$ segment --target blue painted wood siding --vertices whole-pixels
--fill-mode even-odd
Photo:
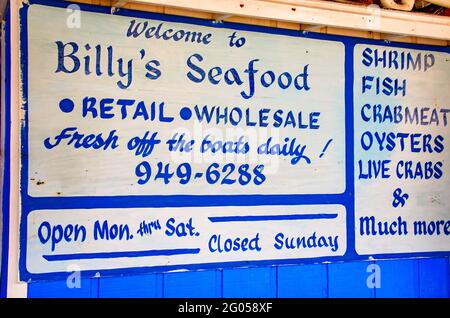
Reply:
[[[315,297],[323,298],[348,297],[380,298],[391,297],[450,297],[450,269],[449,258],[430,258],[426,259],[392,260],[366,262],[368,261],[325,264],[289,266],[281,266],[185,272],[104,278],[82,278],[80,288],[68,288],[65,281],[29,283],[28,297],[81,297],[86,298],[109,297],[149,297],[168,298],[179,297],[183,298],[206,297]],[[367,282],[373,276],[371,264],[378,265],[380,282],[379,289],[372,285],[369,289]]]

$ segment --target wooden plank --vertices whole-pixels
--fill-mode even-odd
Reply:
[[[275,27],[276,22],[272,20],[266,19],[261,19],[246,17],[232,16],[223,20],[229,22],[230,22],[247,24],[254,25],[270,27]]]
[[[340,263],[328,264],[328,296],[333,297],[346,298],[350,297],[355,298],[371,298],[375,297],[375,292],[373,287],[368,287],[367,280],[372,271],[368,271],[368,266],[374,263],[372,262],[347,262],[345,263]]]
[[[182,16],[194,17],[195,18],[208,19],[212,20],[213,19],[213,15],[212,13],[202,12],[185,9],[175,8],[169,7],[165,7],[164,9],[164,13],[167,14]]]
[[[284,297],[289,298],[293,297],[300,298],[322,298],[327,297],[327,264],[315,264],[313,265],[287,266],[279,266],[277,278],[278,284],[278,297]]]
[[[139,3],[127,3],[124,7],[124,8],[129,9],[143,11],[159,13],[164,13],[164,9],[166,9],[162,6],[159,6],[147,5]]]
[[[0,21],[3,21],[4,19],[4,15],[6,7],[7,1],[0,1]]]
[[[10,101],[11,107],[10,118],[10,162],[9,171],[10,173],[8,182],[11,190],[9,194],[9,237],[7,273],[4,273],[7,284],[7,296],[13,298],[19,298],[26,297],[27,293],[27,284],[21,283],[17,279],[19,275],[19,242],[20,236],[19,232],[20,208],[20,196],[19,191],[13,191],[20,188],[19,177],[20,165],[19,142],[19,134],[21,117],[23,113],[20,108],[22,101],[20,98],[20,85],[21,81],[20,76],[19,47],[20,43],[19,36],[19,10],[22,5],[21,1],[9,1],[10,19],[10,42],[9,46],[10,50]]]
[[[313,32],[320,33],[327,33],[327,28],[326,26],[322,26],[307,24],[301,24],[300,29],[303,31]]]
[[[99,297],[104,298],[158,298],[162,297],[163,291],[163,287],[162,274],[150,274],[146,275],[126,276],[116,277],[100,278],[99,287]]]
[[[387,34],[380,34],[380,39],[383,40],[394,42],[412,43],[416,44],[417,42],[417,37],[411,36],[402,36]]]
[[[365,31],[354,29],[354,30],[342,28],[336,28],[332,27],[328,30],[324,26],[313,32],[333,34],[346,35],[358,34],[357,36],[365,38],[382,39],[382,37],[379,32],[369,31]],[[220,16],[227,17],[220,20],[226,20],[231,22],[252,24],[268,26],[271,23],[267,20],[261,19],[251,19],[238,16],[234,16],[230,14],[213,14],[211,18],[215,19]],[[167,7],[163,5],[152,5],[144,3],[126,1],[124,8],[142,11],[164,13]],[[401,39],[401,42],[446,46],[450,46],[450,41],[443,39],[435,39],[423,37],[404,37],[397,39]],[[306,24],[300,26],[298,22],[294,22],[276,21],[275,27],[280,28],[298,30],[304,30],[313,26]],[[100,4],[106,6],[111,6],[112,2],[111,0],[102,0]],[[75,2],[87,3],[94,4],[94,0],[78,0]],[[209,19],[211,17],[202,15],[201,18]],[[192,16],[193,14],[191,10],[187,16]],[[396,39],[391,39],[391,41],[396,42]],[[229,20],[232,16],[232,21]],[[180,14],[179,10],[177,14]]]
[[[223,269],[223,297],[241,298],[276,297],[276,267],[260,267],[258,268],[228,269]]]
[[[419,296],[419,274],[418,259],[411,259],[409,260],[391,260],[377,261],[376,264],[380,265],[381,273],[381,288],[376,289],[376,298],[410,298]]]
[[[430,259],[420,259],[419,262],[419,294],[421,298],[446,298],[450,297],[450,266],[448,258],[432,258]]]
[[[447,45],[447,41],[443,40],[434,39],[426,38],[422,38],[418,37],[420,38],[416,38],[416,42],[417,44],[434,45],[441,46],[445,46]]]
[[[276,21],[276,27],[279,28],[295,30],[300,30],[300,24],[296,23],[286,22],[280,21]]]
[[[172,273],[164,274],[164,298],[183,298],[187,297],[192,298],[217,298],[221,296],[222,282],[222,274],[220,270],[207,270],[209,271],[186,272]]]
[[[77,0],[76,2],[83,4],[90,4],[95,5],[97,4],[95,0]]]

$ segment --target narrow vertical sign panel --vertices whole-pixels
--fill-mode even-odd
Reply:
[[[29,11],[28,28],[29,109],[28,114],[29,179],[28,190],[32,197],[181,194],[265,194],[342,193],[345,189],[343,60],[344,52],[342,43],[283,37],[136,18],[102,15],[85,12],[81,13],[81,27],[68,29],[66,25],[68,16],[65,10],[31,6]],[[334,59],[326,58],[331,53]]]
[[[450,229],[448,196],[447,110],[449,74],[448,50],[394,48],[360,43],[355,39],[200,20],[123,10],[111,15],[107,8],[84,5],[67,9],[65,2],[50,4],[35,0],[21,8],[21,72],[22,84],[21,169],[20,278],[24,281],[61,278],[74,267],[93,275],[133,272],[282,264],[363,259],[378,255],[419,256],[423,253],[450,251],[448,236]]]

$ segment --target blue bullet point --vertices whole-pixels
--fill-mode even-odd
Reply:
[[[70,113],[74,108],[74,102],[70,99],[67,98],[60,101],[59,106],[62,112],[66,113]]]
[[[192,111],[187,107],[183,107],[180,111],[180,117],[184,120],[188,120],[190,119],[192,115]]]

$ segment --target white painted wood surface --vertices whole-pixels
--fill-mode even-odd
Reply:
[[[29,89],[28,93],[29,115],[29,194],[36,197],[71,196],[200,194],[278,194],[341,193],[345,190],[344,101],[344,48],[342,43],[242,31],[236,33],[248,40],[242,48],[228,46],[229,36],[236,31],[222,28],[217,29],[179,23],[164,22],[162,29],[186,30],[213,34],[209,45],[202,44],[127,37],[126,34],[132,18],[83,12],[81,16],[81,28],[70,29],[66,27],[67,14],[64,9],[50,8],[35,5],[29,8]],[[229,185],[206,181],[212,164],[217,162],[219,171],[228,163],[236,164],[236,170],[229,177],[239,178],[238,167],[242,164],[250,164],[250,170],[264,164],[265,181],[259,185],[253,182],[243,185],[238,182]],[[54,146],[58,137],[67,127],[75,127],[80,134],[102,134],[105,139],[113,130],[118,137],[118,148],[103,150],[77,148],[68,144],[73,133],[53,148],[48,149],[44,141],[48,138]],[[79,45],[77,58],[81,61],[89,54],[91,75],[86,75],[82,63],[80,69],[72,74],[56,73],[58,48],[55,41],[66,44],[72,40]],[[224,74],[218,85],[210,84],[207,78],[200,83],[195,83],[186,76],[190,72],[199,75],[188,66],[189,60],[207,71],[214,67],[220,66],[223,73],[233,67],[242,79],[242,85],[226,85]],[[113,65],[116,73],[112,78],[107,76],[107,46],[113,46],[114,61],[120,57],[126,61],[133,59],[133,81],[127,89],[118,88],[117,82],[126,80],[117,76],[117,65]],[[268,89],[263,86],[260,79],[270,69],[277,78],[287,71],[293,79],[307,68],[309,73],[307,81],[311,89],[297,90],[292,83],[288,89],[281,89],[276,80]],[[192,169],[192,179],[186,184],[180,184],[175,176],[167,186],[155,179],[159,162],[169,165],[172,173],[181,164],[188,162]],[[242,136],[249,145],[249,151],[244,154],[202,151],[202,140],[236,143]],[[151,103],[164,104],[165,115],[176,118],[170,123],[159,122],[157,113],[155,121],[132,118],[140,101],[150,110]],[[128,149],[131,138],[144,136],[147,131],[162,141],[149,156],[143,157]],[[210,123],[198,120],[196,115],[206,104],[208,113],[220,107],[220,114],[231,113],[233,108],[241,110],[241,120],[236,126],[213,117]],[[83,99],[93,97],[98,100],[93,107],[99,112],[101,99],[112,98],[113,118],[103,119],[91,112],[83,112]],[[272,146],[303,148],[308,159],[299,158],[298,164],[294,155],[257,154],[267,141]],[[196,139],[191,152],[168,151],[167,141],[174,136],[183,134],[187,140]],[[135,172],[142,161],[148,161],[152,170],[152,180],[143,185],[137,183],[138,177]],[[159,60],[162,76],[154,81],[147,78],[145,64],[152,59]],[[250,81],[245,71],[253,59],[256,71],[254,75],[255,91],[251,98],[243,98],[250,93]],[[117,99],[132,99],[137,101],[128,109],[127,117],[123,119]],[[101,76],[95,76],[95,53],[93,48],[101,44]],[[246,122],[259,122],[261,109],[267,109],[267,127],[252,126]],[[69,113],[62,112],[58,105],[67,97],[74,103],[74,109]],[[318,129],[299,128],[300,125],[308,125],[313,112],[321,112],[316,116]],[[180,113],[186,106],[192,111],[191,120],[183,120]],[[146,48],[146,58],[140,59],[140,48]],[[148,20],[149,26],[156,27],[162,22]],[[333,140],[322,157],[322,151],[329,140]],[[281,128],[277,128],[277,116],[283,119]],[[64,63],[70,68],[72,58],[65,58]],[[69,54],[72,49],[69,45],[63,54]],[[203,61],[191,57],[199,53]],[[83,49],[86,44],[91,46],[90,52]],[[289,124],[290,118],[297,124]],[[234,118],[240,117],[235,111]]]

